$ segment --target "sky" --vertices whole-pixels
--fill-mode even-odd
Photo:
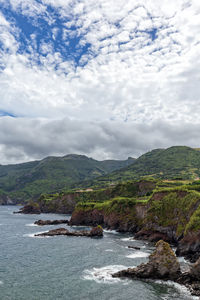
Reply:
[[[84,154],[99,160],[108,159],[125,159],[129,156],[136,157],[152,149],[169,147],[173,145],[187,145],[193,147],[200,147],[200,0],[194,0],[81,0],[0,0],[0,164],[18,163],[41,158],[51,155],[65,155],[71,153]]]

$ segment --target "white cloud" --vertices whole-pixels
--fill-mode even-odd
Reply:
[[[72,120],[65,118],[61,120],[33,119],[21,118],[15,119],[8,117],[4,117],[0,122],[1,131],[0,132],[0,161],[4,164],[19,162],[30,160],[41,159],[48,155],[65,155],[71,153],[85,154],[100,160],[112,158],[117,159],[125,159],[129,156],[137,157],[143,153],[152,149],[168,147],[174,145],[184,145],[186,138],[191,147],[198,147],[199,129],[200,124],[184,123],[174,123],[170,125],[162,120],[158,120],[150,125],[141,123],[129,122],[130,123],[108,121],[110,122],[91,122]]]
[[[4,45],[1,62],[3,69],[0,75],[0,110],[6,111],[28,118],[46,118],[50,120],[55,118],[60,119],[67,117],[75,122],[77,120],[86,124],[90,120],[95,128],[97,122],[109,122],[112,118],[124,131],[123,122],[134,124],[143,124],[150,128],[158,119],[162,119],[169,127],[175,122],[187,122],[197,130],[200,110],[199,105],[200,96],[199,75],[200,61],[199,57],[200,45],[200,3],[196,0],[165,0],[161,2],[157,0],[148,1],[142,0],[133,1],[121,0],[114,1],[98,0],[69,1],[63,0],[42,0],[40,4],[36,1],[10,0],[12,6],[17,12],[34,18],[37,25],[37,16],[44,18],[53,25],[51,35],[55,41],[60,29],[54,23],[53,16],[47,12],[47,5],[51,5],[60,16],[60,20],[63,24],[63,47],[68,47],[70,38],[81,37],[78,47],[91,43],[90,50],[82,56],[80,65],[76,66],[73,59],[64,59],[61,53],[54,51],[53,40],[48,42],[41,40],[40,47],[42,55],[37,52],[36,38],[37,32],[32,35],[32,39],[29,44],[29,53],[25,52],[20,54],[17,51],[20,45],[19,34],[19,28],[15,27],[0,13],[0,38]],[[68,147],[69,151],[78,151],[78,148]],[[151,32],[154,28],[156,37],[152,39]],[[164,138],[161,133],[160,140],[161,145]],[[99,148],[94,151],[89,153],[99,153]],[[114,152],[106,150],[114,157]],[[76,31],[72,30],[72,26],[77,27]],[[139,149],[146,150],[141,144]],[[138,133],[142,135],[142,131],[138,129]],[[19,123],[17,119],[11,122]],[[189,144],[187,139],[184,144]],[[84,143],[82,139],[78,142]],[[74,143],[71,138],[70,143]],[[119,152],[123,154],[125,150]]]

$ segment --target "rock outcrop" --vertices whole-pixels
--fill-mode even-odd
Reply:
[[[190,273],[193,279],[200,280],[200,258],[191,266],[190,271]]]
[[[114,277],[126,277],[134,279],[152,279],[171,280],[186,286],[190,290],[191,294],[196,296],[200,296],[200,257],[195,263],[190,266],[190,271],[182,273],[180,269],[180,265],[174,253],[170,247],[168,243],[161,240],[156,244],[156,249],[149,257],[149,262],[142,264],[135,268],[129,268],[125,270],[120,271],[112,275]]]
[[[170,242],[170,240],[169,236],[165,233],[163,233],[158,231],[142,229],[140,231],[135,234],[134,238],[138,239],[147,240],[151,242],[156,242],[162,239],[163,240],[167,242]]]
[[[190,291],[192,295],[199,296],[200,296],[200,257],[195,263],[190,266],[190,270],[187,272],[182,273],[178,279],[177,280],[178,283],[181,284],[185,285]]]
[[[17,212],[13,212],[15,213],[30,214],[40,214],[41,212],[39,205],[36,203],[32,204],[28,204],[26,205]]]
[[[50,225],[54,225],[65,224],[69,224],[69,221],[67,220],[37,220],[39,221],[35,221],[34,224],[41,226]]]
[[[184,238],[180,240],[177,247],[176,254],[178,256],[183,256],[188,259],[192,262],[195,262],[200,256],[200,232],[196,232],[198,233],[188,233]]]
[[[76,231],[70,232],[68,229],[64,228],[60,228],[48,231],[48,232],[41,233],[39,234],[35,234],[35,236],[41,236],[39,237],[50,236],[57,236],[61,235],[68,236],[74,236],[78,237],[82,236],[91,237],[103,237],[103,230],[101,226],[98,226],[93,228],[89,231],[85,231],[81,230],[82,231]]]
[[[145,264],[144,263],[135,268],[129,268],[126,270],[119,271],[118,273],[113,274],[113,277],[125,277],[149,279],[175,280],[179,277],[181,273],[180,270],[180,265],[174,253],[170,247],[168,243],[167,243],[162,240],[160,240],[156,245],[156,249],[149,257],[149,262]]]

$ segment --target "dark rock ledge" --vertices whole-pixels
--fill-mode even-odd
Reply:
[[[94,237],[102,237],[103,235],[103,230],[101,226],[96,226],[98,227],[93,227],[90,231],[86,231],[80,230],[82,231],[76,231],[70,232],[68,229],[64,228],[60,228],[48,231],[48,232],[41,233],[39,234],[35,234],[35,236],[43,236],[41,237],[48,236],[57,236],[61,235],[68,236],[74,236],[81,237],[79,236]]]
[[[69,224],[69,221],[67,220],[37,220],[39,221],[35,221],[34,224],[41,226],[50,225],[54,225],[65,224]]]
[[[171,280],[184,285],[190,290],[191,294],[196,296],[200,296],[200,257],[195,264],[191,265],[189,272],[182,273],[180,269],[180,265],[174,253],[167,242],[160,240],[156,245],[156,249],[149,257],[149,262],[145,264],[143,263],[135,268],[129,268],[125,270],[120,271],[112,275],[114,277],[127,277],[135,279],[152,279]]]
[[[38,204],[27,204],[18,211],[16,212],[13,213],[15,214],[19,214],[17,213],[22,214],[40,214],[41,212],[41,211]]]

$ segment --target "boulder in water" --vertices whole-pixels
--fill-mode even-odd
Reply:
[[[145,264],[143,263],[137,267],[135,268],[129,268],[126,270],[119,271],[118,273],[113,274],[113,277],[122,277],[141,278],[158,279],[169,280],[173,280],[177,279],[180,275],[180,265],[175,255],[170,246],[167,242],[160,240],[161,241],[157,242],[155,251],[149,256],[149,262]]]

